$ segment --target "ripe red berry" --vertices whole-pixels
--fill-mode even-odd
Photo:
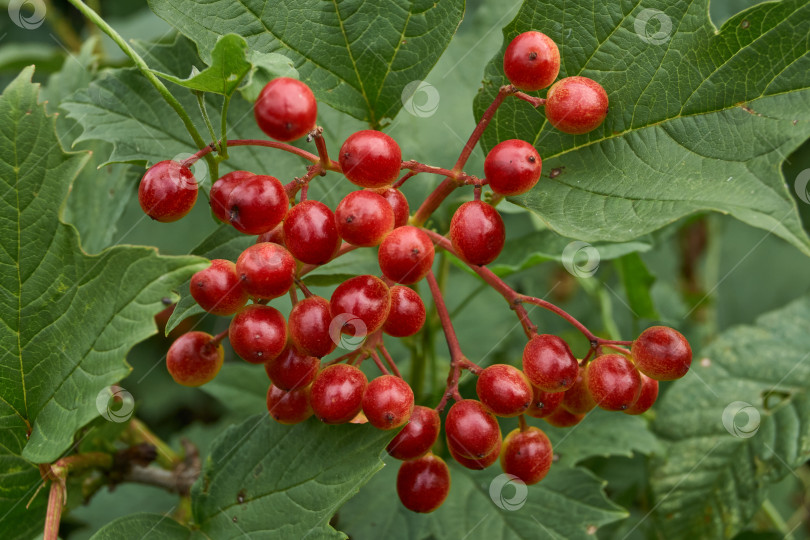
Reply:
[[[338,233],[343,240],[353,245],[367,247],[378,245],[382,240],[394,227],[394,214],[393,209],[386,199],[373,191],[365,190],[359,190],[348,194],[336,207],[335,218]]]
[[[370,424],[382,430],[394,429],[401,426],[409,420],[414,407],[414,395],[408,383],[401,378],[391,375],[383,375],[372,380],[368,385],[362,400],[362,409]]]
[[[639,397],[641,390],[641,378],[638,371],[631,361],[621,354],[608,354],[597,357],[588,364],[586,371],[586,380],[589,392],[600,408],[613,411],[623,411],[629,408]]]
[[[294,206],[287,214],[283,227],[286,248],[300,261],[310,264],[323,264],[329,261],[335,254],[339,248],[340,242],[333,213],[325,204],[314,200],[306,200]]]
[[[312,416],[313,412],[309,402],[310,387],[303,387],[290,391],[286,391],[279,388],[272,384],[268,390],[267,399],[267,406],[269,414],[279,423],[291,425],[302,422]]]
[[[430,270],[434,261],[435,250],[432,242],[425,232],[416,227],[408,225],[394,230],[385,238],[380,246],[378,254],[378,261],[382,272],[389,280],[406,285],[415,283],[422,279]]]
[[[288,327],[291,340],[299,349],[309,355],[320,358],[326,356],[336,348],[336,344],[330,335],[329,330],[332,319],[329,301],[319,296],[311,296],[300,301],[292,308],[288,320]]]
[[[574,383],[569,389],[565,391],[561,408],[563,408],[576,415],[582,414],[583,415],[596,407],[596,402],[589,391],[585,375],[586,371],[585,367],[580,366]]]
[[[179,162],[170,160],[157,162],[147,170],[140,183],[138,194],[140,205],[143,211],[153,219],[162,222],[172,222],[181,219],[192,209],[197,198],[198,190],[198,185],[190,169]]]
[[[362,275],[349,279],[337,287],[333,293],[330,302],[330,311],[334,320],[342,315],[344,325],[351,325],[354,335],[361,333],[368,335],[379,329],[385,321],[390,309],[391,301],[389,288],[381,279],[370,275]],[[366,328],[357,328],[361,323]]]
[[[272,299],[285,294],[294,283],[295,273],[295,260],[285,248],[273,243],[266,242],[253,245],[244,250],[237,260],[236,265],[236,271],[242,281],[244,290],[253,297],[264,299]]]
[[[340,149],[339,162],[342,171],[348,180],[361,187],[370,188],[377,188],[393,183],[398,177],[401,165],[401,151],[396,141],[389,136],[381,132],[373,130],[361,130],[348,137]]]
[[[407,287],[398,285],[390,288],[391,306],[388,316],[382,328],[385,333],[395,337],[405,337],[413,335],[421,329],[426,319],[426,308],[419,294]]]
[[[501,438],[500,428],[496,419],[479,401],[468,399],[454,403],[446,416],[445,425],[448,447],[453,447],[457,454],[467,458],[480,459],[490,454],[500,442]]]
[[[166,358],[167,368],[174,381],[184,386],[196,387],[204,384],[215,378],[222,365],[224,357],[223,346],[213,341],[213,336],[204,332],[193,331],[183,334],[174,341],[170,347]]]
[[[318,375],[312,385],[310,393],[310,402],[316,416],[325,423],[334,424],[346,423],[353,419],[361,410],[363,395],[367,386],[367,378],[358,368],[345,364],[334,364],[323,369]]]
[[[409,421],[391,441],[386,448],[389,454],[396,459],[405,460],[418,458],[428,452],[436,441],[440,431],[440,421],[438,412],[434,409],[417,405],[413,409]]]
[[[544,432],[537,427],[528,427],[524,432],[518,428],[509,433],[504,440],[500,456],[501,467],[505,473],[515,476],[528,485],[535,484],[544,478],[550,469],[553,458],[552,445]]]
[[[312,383],[318,373],[320,366],[319,359],[305,354],[297,350],[296,347],[288,344],[277,357],[265,363],[264,367],[268,376],[273,384],[283,390],[288,391],[307,386]]]
[[[380,188],[375,191],[386,199],[393,210],[394,214],[394,229],[405,225],[408,223],[410,213],[408,201],[404,194],[397,189],[387,187],[383,188]]]
[[[227,200],[227,205],[229,212],[229,221],[238,230],[246,234],[261,234],[269,231],[281,223],[285,216],[289,205],[289,199],[283,186],[279,180],[272,176],[260,175],[255,175],[243,179],[231,190]]]
[[[527,344],[523,352],[523,371],[533,385],[547,392],[557,392],[564,391],[572,387],[577,376],[579,367],[567,343],[562,339],[554,335],[541,334],[533,337]]]
[[[432,512],[442,505],[450,490],[450,476],[449,469],[444,461],[439,457],[430,453],[420,458],[402,462],[397,477],[397,493],[403,505],[408,509],[415,512],[424,513]]]
[[[529,91],[536,91],[547,87],[553,83],[559,73],[560,65],[560,54],[557,46],[552,39],[540,32],[534,31],[530,31],[519,34],[511,41],[505,52],[503,64],[505,75],[513,85],[522,90]]]
[[[501,195],[510,196],[522,194],[530,190],[536,185],[540,178],[542,170],[542,161],[538,152],[530,143],[516,139],[510,139],[502,142],[495,146],[485,158],[484,169],[486,177],[493,192]]]
[[[317,103],[311,89],[303,82],[288,77],[281,77],[270,81],[261,91],[254,106],[254,114],[258,125],[262,131],[272,138],[281,141],[292,141],[305,135],[314,128],[317,116]]]
[[[504,364],[494,364],[486,368],[479,374],[476,386],[477,394],[481,402],[493,414],[504,417],[510,417],[517,416],[526,411],[532,402],[533,394],[532,387],[524,374],[515,367]]]
[[[448,446],[448,451],[455,461],[466,468],[473,470],[482,470],[492,465],[497,461],[501,451],[501,441],[499,440],[497,445],[491,453],[481,458],[470,458],[460,455],[452,446]]]
[[[659,389],[659,385],[658,381],[647,376],[642,373],[641,374],[642,385],[640,394],[638,398],[630,407],[623,411],[627,414],[634,415],[642,414],[651,408],[657,399]]]
[[[231,321],[229,328],[229,341],[236,354],[250,363],[259,364],[267,362],[277,357],[285,347],[287,336],[286,323],[284,317],[279,311],[272,307],[258,304],[251,304],[238,312]]]
[[[571,427],[580,423],[584,419],[585,414],[579,414],[573,413],[561,406],[557,408],[547,416],[543,418],[548,423],[556,427],[564,428]]]
[[[548,416],[558,408],[562,403],[565,392],[546,392],[532,385],[533,391],[533,396],[532,403],[525,414],[535,418],[544,418]]]
[[[556,83],[549,89],[545,105],[546,118],[558,130],[571,134],[581,134],[589,132],[598,127],[604,120],[608,111],[608,95],[600,84],[586,77],[575,76],[562,79]]]
[[[462,259],[471,264],[478,265],[485,265],[496,259],[504,246],[505,238],[505,229],[503,221],[495,208],[491,205],[481,201],[471,201],[463,204],[457,209],[452,218],[450,225],[450,238],[455,250]]]
[[[633,343],[631,349],[631,354],[639,370],[651,378],[661,381],[675,380],[684,376],[690,368],[692,359],[692,353],[690,345],[683,335],[674,329],[663,326],[655,326],[644,330]]]
[[[213,213],[219,220],[225,223],[230,222],[230,209],[228,203],[228,198],[231,192],[242,180],[254,176],[251,172],[241,170],[237,170],[224,175],[214,182],[210,190],[209,197],[209,202]]]
[[[277,244],[281,246],[285,246],[285,243],[283,231],[283,223],[281,223],[269,231],[263,233],[257,237],[257,242],[255,243],[269,242]]]
[[[194,274],[191,279],[190,286],[190,292],[195,301],[207,312],[217,315],[229,315],[234,313],[248,302],[248,294],[243,288],[242,283],[237,273],[235,263],[222,259],[213,259],[209,267]]]

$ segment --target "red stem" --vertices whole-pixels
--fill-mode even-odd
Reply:
[[[58,478],[51,481],[45,524],[43,536],[43,540],[58,540],[61,517],[66,494],[64,478]]]
[[[382,362],[378,354],[374,351],[370,349],[369,353],[374,362],[380,371],[385,375],[390,375],[390,373]]]
[[[391,186],[394,189],[398,189],[410,178],[414,176],[419,173],[416,171],[410,170],[404,175],[396,182]]]
[[[397,366],[384,344],[380,343],[378,348],[381,353],[385,359],[387,363],[396,376],[403,378]]]
[[[288,144],[268,140],[248,139],[228,140],[228,147],[237,146],[261,146],[279,149],[295,154],[313,163],[319,162],[319,157],[311,153]],[[217,148],[212,143],[199,151],[182,163],[187,167]],[[334,170],[331,167],[327,170]]]
[[[308,138],[311,137],[315,141],[320,161],[325,170],[331,170],[339,172],[341,171],[339,163],[333,161],[329,158],[324,138],[323,137],[323,128],[319,126],[314,129],[310,134]]]
[[[514,93],[515,97],[516,97],[531,104],[536,108],[545,105],[546,101],[545,99],[535,97],[531,96],[519,91]]]

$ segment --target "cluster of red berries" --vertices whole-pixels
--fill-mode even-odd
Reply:
[[[223,362],[222,340],[226,334],[236,354],[250,363],[263,364],[271,382],[267,396],[269,414],[280,423],[294,424],[315,416],[325,423],[367,422],[382,430],[401,429],[386,448],[392,457],[402,460],[396,487],[403,505],[416,512],[430,512],[439,507],[448,494],[451,476],[444,460],[431,452],[441,430],[440,410],[414,404],[414,395],[382,344],[382,333],[396,337],[414,336],[424,325],[426,312],[422,298],[410,287],[430,274],[435,246],[425,230],[409,223],[409,202],[394,184],[405,165],[397,142],[379,131],[365,130],[352,134],[341,146],[337,165],[322,154],[314,172],[338,171],[360,189],[347,195],[333,210],[321,202],[306,199],[306,187],[298,179],[285,186],[275,177],[236,170],[217,179],[210,192],[212,214],[245,234],[258,235],[257,243],[244,250],[235,262],[219,259],[191,277],[190,294],[207,313],[232,317],[228,331],[216,337],[202,332],[186,332],[174,342],[167,355],[167,370],[180,385],[197,386],[214,379]],[[477,400],[464,399],[447,389],[457,399],[444,419],[448,453],[464,467],[483,470],[499,458],[504,471],[531,485],[541,480],[549,470],[553,454],[549,439],[539,428],[526,426],[522,414],[543,419],[555,426],[574,426],[595,406],[637,415],[650,408],[658,395],[658,381],[681,377],[691,365],[691,351],[684,337],[670,328],[652,327],[641,334],[627,354],[603,354],[578,362],[565,341],[553,335],[533,335],[524,349],[522,369],[501,363],[482,369],[469,362],[466,368],[477,374]],[[495,146],[484,161],[485,180],[476,185],[476,200],[462,204],[452,216],[448,237],[456,255],[477,268],[495,260],[504,246],[504,223],[493,205],[479,200],[480,186],[487,183],[495,194],[507,196],[528,192],[540,181],[542,158],[530,143],[510,139]],[[317,103],[310,89],[300,81],[281,77],[267,84],[253,108],[259,127],[274,140],[290,141],[309,134],[316,138]],[[544,102],[547,118],[558,129],[573,134],[584,133],[599,126],[607,113],[607,94],[595,81],[581,77],[569,77],[552,85]],[[145,213],[160,221],[174,221],[189,212],[197,197],[197,187],[187,162],[163,161],[150,168],[140,183],[139,198]],[[506,50],[503,67],[515,93],[547,88],[557,77],[561,60],[555,43],[539,31],[518,35]],[[322,265],[354,247],[377,247],[382,278],[367,274],[350,278],[338,286],[328,299],[311,294],[300,280],[304,268]],[[321,364],[321,359],[334,351],[345,335],[366,340],[362,351]],[[267,302],[290,292],[294,304],[287,318]],[[372,356],[383,374],[369,381],[357,364]],[[497,417],[520,417],[521,425],[503,439]],[[394,374],[387,372],[375,349],[381,352]],[[306,296],[298,301],[297,288]]]

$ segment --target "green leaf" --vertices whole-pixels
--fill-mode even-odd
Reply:
[[[656,406],[657,416],[652,428],[665,444],[666,452],[653,461],[651,476],[657,516],[667,538],[683,538],[696,535],[702,537],[730,537],[747,525],[764,500],[771,485],[786,476],[810,458],[810,347],[810,297],[804,297],[782,309],[764,315],[752,326],[739,326],[726,331],[696,358],[688,375],[673,385]]]
[[[435,512],[428,514],[415,514],[405,509],[396,498],[396,475],[399,462],[392,461],[382,470],[359,493],[344,506],[339,514],[338,526],[353,538],[424,539],[446,540],[463,538],[512,539],[592,539],[598,527],[625,518],[627,513],[608,500],[602,490],[605,483],[582,468],[553,467],[545,479],[533,486],[495,485],[495,500],[489,494],[494,481],[507,479],[496,467],[481,471],[472,471],[451,463],[451,490],[445,503]]]
[[[263,366],[257,366],[240,361],[225,363],[214,380],[199,388],[216,399],[229,410],[243,417],[265,412],[267,405],[266,398],[270,382]]]
[[[152,540],[175,540],[197,538],[203,538],[199,533],[193,532],[173,519],[159,514],[137,513],[114,520],[96,532],[90,539],[95,540],[118,540],[122,538],[148,538]]]
[[[376,274],[380,273],[376,250],[360,248],[345,254],[315,269],[305,276],[304,280],[307,285],[327,287],[337,285],[354,276],[366,274]]]
[[[502,69],[503,49],[517,33],[533,29],[546,33],[559,45],[562,61],[560,77],[583,75],[600,82],[609,94],[610,111],[603,125],[586,135],[566,135],[549,126],[542,111],[512,97],[503,104],[482,140],[486,150],[505,139],[518,138],[532,142],[539,150],[548,173],[533,191],[512,200],[535,213],[561,235],[588,241],[627,241],[660,228],[687,215],[706,210],[722,212],[784,238],[806,254],[810,254],[810,243],[780,170],[781,162],[810,135],[810,121],[805,113],[810,102],[810,42],[810,4],[802,0],[768,2],[738,14],[717,31],[708,17],[708,0],[676,3],[665,0],[572,2],[555,0],[547,2],[525,2],[514,20],[504,28],[504,45],[486,69],[484,86],[474,105],[479,118],[505,80]]]
[[[366,2],[362,0],[348,0],[340,2],[324,2],[317,0],[286,0],[270,3],[265,0],[247,0],[237,3],[227,0],[214,0],[201,4],[194,0],[150,0],[149,5],[155,13],[197,43],[204,59],[210,58],[219,36],[233,32],[243,35],[252,49],[267,52],[281,52],[293,60],[303,80],[312,88],[318,100],[375,126],[395,116],[402,106],[402,92],[409,83],[424,79],[450,41],[462,18],[464,7],[464,0],[419,0],[405,4],[397,2]]]
[[[651,274],[646,265],[638,253],[631,253],[615,260],[625,290],[630,308],[636,318],[659,319],[660,317],[653,303],[651,290],[656,278]]]
[[[327,524],[335,511],[383,466],[379,456],[393,434],[370,426],[352,424],[328,426],[313,419],[294,426],[286,426],[276,423],[265,413],[250,418],[223,433],[213,447],[201,476],[192,489],[193,514],[202,532],[212,538],[251,535],[276,538],[343,537]]]

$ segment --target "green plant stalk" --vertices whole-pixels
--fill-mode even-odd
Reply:
[[[195,91],[195,93],[200,111],[210,135],[211,141],[215,143],[217,139],[216,133],[208,115],[206,106],[205,102],[204,93],[201,91]]]
[[[231,95],[226,95],[224,98],[221,114],[221,125],[220,148],[220,156],[223,160],[228,158],[227,147],[227,116],[229,105],[231,99]]]

